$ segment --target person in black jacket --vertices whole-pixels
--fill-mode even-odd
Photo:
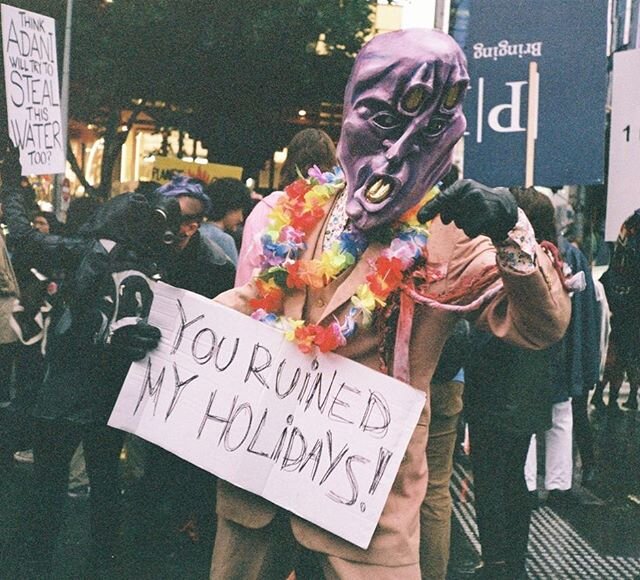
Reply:
[[[44,381],[36,393],[30,413],[35,419],[33,433],[35,496],[30,517],[26,518],[28,547],[34,559],[35,575],[45,577],[51,573],[53,552],[62,521],[70,461],[79,443],[83,442],[91,488],[90,513],[91,532],[96,569],[107,569],[115,548],[119,518],[118,462],[124,434],[106,426],[107,419],[131,361],[141,358],[158,343],[160,332],[141,320],[136,324],[111,330],[106,323],[114,314],[108,307],[113,305],[116,292],[112,279],[113,274],[134,269],[148,279],[158,274],[151,239],[145,239],[145,220],[150,216],[145,201],[125,196],[103,206],[91,236],[67,237],[43,234],[31,228],[18,195],[12,190],[9,175],[5,168],[3,172],[3,188],[7,194],[4,205],[7,222],[14,240],[26,251],[40,252],[65,272],[65,283],[46,301],[51,305],[46,342]]]
[[[4,161],[2,171],[5,217],[15,242],[26,252],[40,253],[65,272],[65,284],[46,300],[51,306],[46,339],[45,378],[36,396],[31,413],[36,419],[34,431],[35,484],[36,490],[32,513],[25,519],[28,548],[33,554],[36,577],[44,578],[51,574],[54,548],[62,520],[70,460],[79,442],[83,442],[91,486],[90,505],[91,550],[94,572],[112,578],[119,526],[119,457],[124,434],[108,427],[106,423],[131,361],[141,359],[159,343],[160,331],[145,322],[153,299],[152,280],[161,279],[176,285],[184,285],[213,298],[221,288],[220,283],[232,284],[235,271],[222,261],[213,247],[201,242],[197,234],[197,225],[205,209],[205,199],[191,194],[146,197],[135,194],[124,194],[102,205],[90,221],[73,237],[41,234],[30,226],[18,188],[20,169],[16,151],[11,149]]]
[[[525,567],[532,503],[525,481],[524,467],[532,434],[547,429],[551,424],[551,397],[550,354],[548,350],[534,351],[510,345],[486,333],[472,331],[471,355],[465,371],[465,416],[469,426],[474,482],[476,516],[482,552],[483,565],[476,573],[477,577],[489,579],[517,579],[525,577]]]
[[[482,564],[476,572],[476,577],[491,580],[513,580],[526,577],[525,567],[532,505],[532,500],[526,485],[524,469],[531,438],[534,433],[544,431],[551,426],[553,392],[551,371],[552,349],[534,351],[511,345],[487,333],[473,330],[471,334],[471,348],[465,371],[464,413],[469,426],[474,482],[476,516],[482,553]],[[535,191],[511,189],[514,195],[532,223],[538,241],[556,239],[552,205],[548,220],[539,220],[536,214],[537,206],[531,212],[531,204],[523,203],[522,196],[530,200],[543,195]],[[542,212],[549,209],[543,203]],[[547,229],[541,223],[548,223]]]

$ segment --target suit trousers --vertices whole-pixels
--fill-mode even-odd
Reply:
[[[427,492],[420,511],[420,565],[422,580],[442,580],[446,578],[450,549],[452,502],[449,486],[452,472],[458,421],[462,405],[462,395],[464,384],[456,380],[440,385],[432,385],[432,412],[427,449],[427,460],[429,471],[429,479]]]
[[[420,580],[420,571],[418,563],[406,566],[388,567],[355,562],[308,550],[297,542],[292,532],[288,512],[281,510],[266,527],[255,529],[250,529],[223,518],[218,520],[210,577],[211,580],[286,580],[290,573],[295,569],[297,580],[396,580],[400,578],[408,580]]]

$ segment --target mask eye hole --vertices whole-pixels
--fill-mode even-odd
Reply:
[[[414,86],[405,95],[402,100],[401,106],[408,114],[416,113],[421,108],[427,97],[427,94],[424,88],[419,86]]]
[[[399,126],[401,121],[397,116],[387,111],[382,111],[375,114],[371,119],[374,124],[378,127],[384,129],[391,129],[395,128]]]
[[[429,137],[433,137],[439,135],[445,128],[448,124],[448,119],[444,117],[433,116],[424,130],[424,133]]]
[[[448,89],[445,95],[442,103],[442,107],[446,110],[452,110],[461,100],[462,96],[464,92],[464,83],[457,83]]]

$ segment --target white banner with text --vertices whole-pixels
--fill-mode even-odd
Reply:
[[[640,89],[640,49],[617,52],[613,57],[612,106],[610,129],[610,143],[605,236],[605,241],[616,241],[620,229],[624,221],[633,214],[636,209],[640,208],[640,195],[638,195],[638,185],[640,181]]]
[[[145,359],[132,365],[108,424],[144,438],[239,487],[259,495],[364,549],[368,546],[408,444],[425,403],[425,394],[403,383],[336,354],[304,355],[277,330],[198,295],[160,283],[155,285],[149,323],[161,328],[161,345]]]

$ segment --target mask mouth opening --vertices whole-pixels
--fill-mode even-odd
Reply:
[[[383,175],[381,176],[372,176],[365,190],[364,195],[365,200],[372,204],[379,204],[391,197],[396,189],[396,180],[388,176]]]

